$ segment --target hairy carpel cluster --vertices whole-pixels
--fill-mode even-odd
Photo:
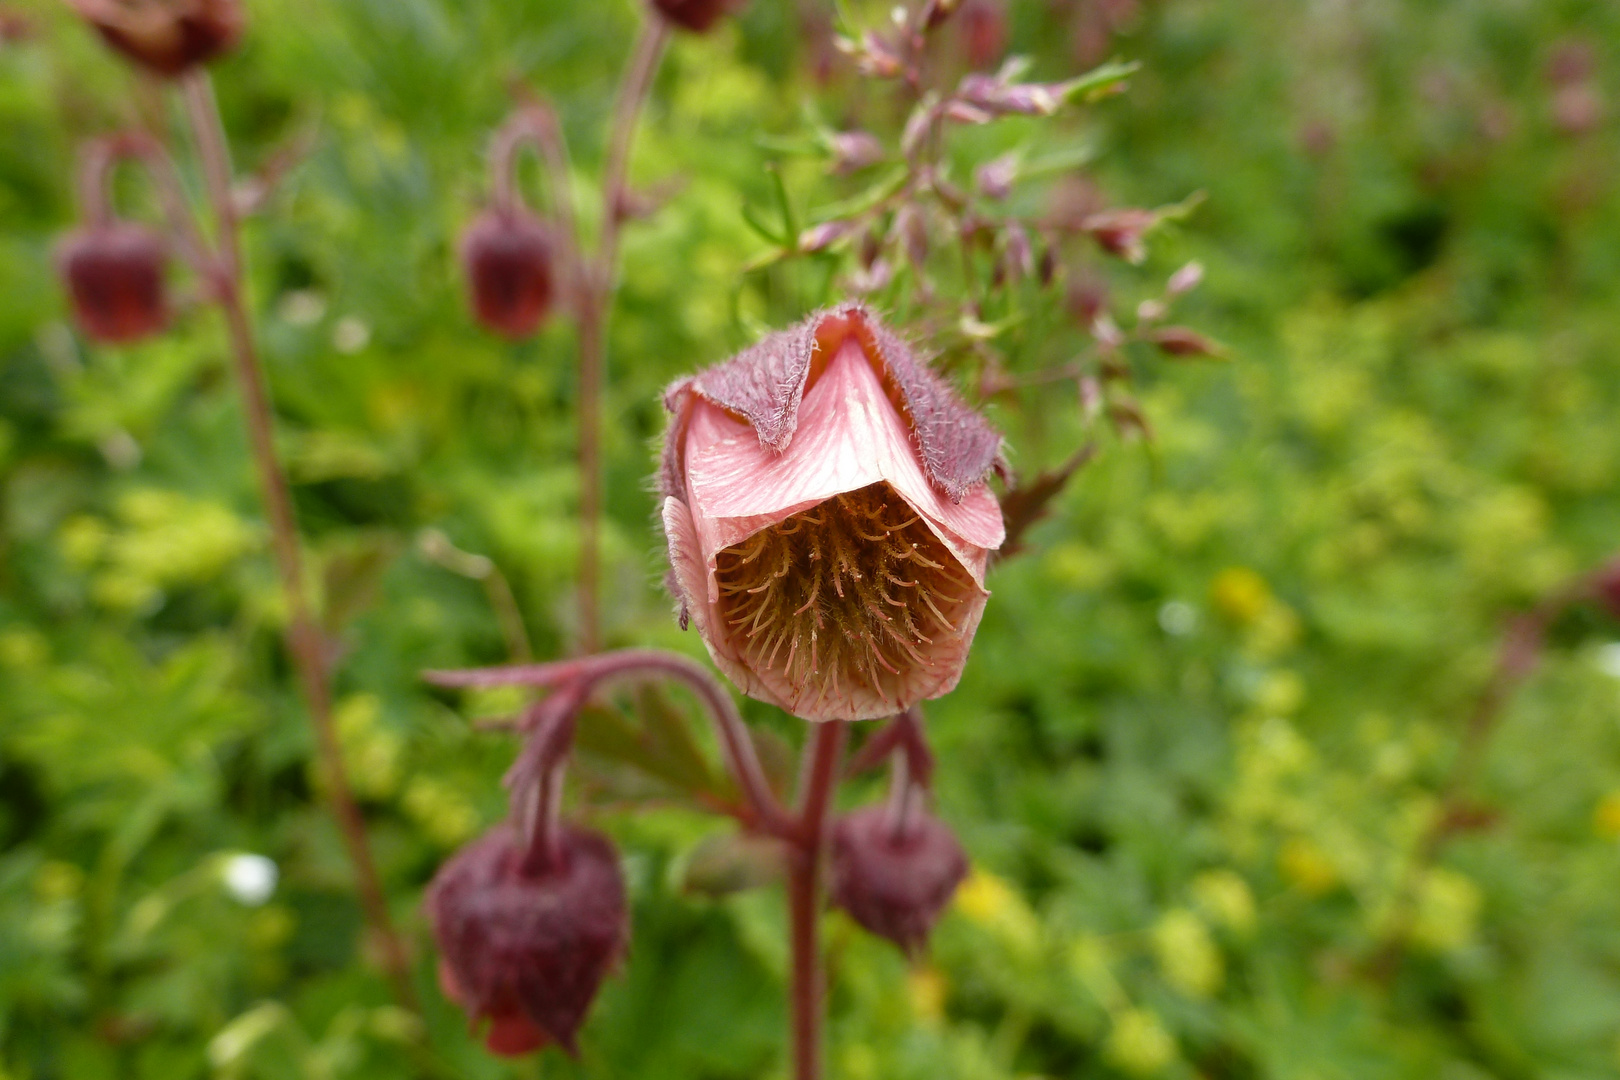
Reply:
[[[755,671],[774,671],[801,694],[808,683],[818,688],[815,700],[837,699],[855,683],[863,684],[900,708],[903,694],[901,673],[935,666],[935,656],[949,655],[968,626],[968,609],[980,587],[915,512],[886,482],[834,497],[761,530],[717,554],[716,578],[720,593],[719,610]]]

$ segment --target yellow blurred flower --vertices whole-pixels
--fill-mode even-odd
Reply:
[[[1254,701],[1257,708],[1269,715],[1284,716],[1291,715],[1299,709],[1305,699],[1306,686],[1302,677],[1292,670],[1283,669],[1271,672],[1262,679],[1254,694]]]
[[[1224,963],[1223,958],[1206,925],[1195,913],[1186,909],[1173,909],[1163,914],[1152,929],[1152,943],[1157,962],[1167,982],[1173,987],[1190,997],[1205,998],[1218,992],[1224,980]]]
[[[0,633],[0,665],[20,669],[39,667],[49,660],[49,646],[45,637],[36,631],[28,628],[17,628]]]
[[[1416,943],[1437,952],[1453,951],[1469,944],[1475,936],[1484,899],[1477,885],[1465,875],[1445,868],[1434,868],[1425,875],[1419,887],[1411,933]]]
[[[1192,883],[1191,890],[1195,903],[1211,919],[1235,933],[1245,935],[1251,933],[1256,923],[1256,908],[1253,895],[1246,881],[1235,872],[1225,869],[1215,869],[1200,874]]]
[[[1229,567],[1217,573],[1211,584],[1210,593],[1213,606],[1226,617],[1239,624],[1248,625],[1258,620],[1272,603],[1273,597],[1267,582],[1256,572],[1246,567]]]
[[[1294,886],[1309,895],[1320,895],[1328,892],[1338,885],[1340,877],[1336,866],[1314,841],[1303,837],[1296,837],[1286,841],[1279,854],[1279,868],[1285,878]]]
[[[1594,809],[1592,817],[1592,826],[1597,835],[1605,839],[1620,839],[1620,789],[1608,793],[1600,800]]]
[[[948,983],[944,974],[936,967],[929,966],[911,969],[907,977],[907,994],[912,1013],[919,1023],[929,1027],[937,1027],[943,1023],[948,992]]]
[[[372,799],[385,799],[396,791],[402,779],[402,765],[405,748],[403,737],[380,724],[382,701],[374,694],[355,694],[342,699],[334,710],[334,722],[342,743],[351,783],[359,794]]]
[[[1019,894],[1000,878],[977,866],[959,889],[955,898],[956,907],[964,916],[988,930],[1016,949],[1033,952],[1040,940],[1040,928],[1038,918]]]
[[[1177,1056],[1175,1041],[1152,1010],[1134,1007],[1123,1010],[1114,1016],[1112,1029],[1107,1041],[1106,1052],[1109,1059],[1124,1071],[1139,1076],[1149,1076],[1159,1072],[1171,1064]]]
[[[480,825],[476,809],[458,792],[448,784],[430,777],[418,776],[408,784],[402,797],[402,805],[407,815],[416,822],[433,841],[446,848],[454,847],[471,837]]]
[[[72,899],[78,895],[84,885],[84,874],[76,865],[62,861],[53,860],[43,863],[37,871],[34,885],[36,894],[43,902],[54,902]]]

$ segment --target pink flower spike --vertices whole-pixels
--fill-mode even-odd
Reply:
[[[809,720],[878,718],[948,692],[957,683],[988,594],[983,585],[988,556],[1005,538],[1000,508],[984,479],[999,462],[1000,436],[863,306],[852,305],[815,315],[795,329],[772,335],[734,359],[673,386],[665,399],[673,415],[666,437],[662,485],[674,591],[716,663],[744,692]]]

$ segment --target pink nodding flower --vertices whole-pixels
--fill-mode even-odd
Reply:
[[[665,396],[672,417],[665,439],[661,477],[662,511],[682,625],[694,620],[715,663],[747,694],[808,720],[879,718],[954,688],[988,596],[983,584],[989,555],[1004,541],[1003,516],[985,477],[1001,464],[1001,437],[905,344],[862,306],[852,304],[819,313],[793,329],[772,334],[737,357],[673,385]]]

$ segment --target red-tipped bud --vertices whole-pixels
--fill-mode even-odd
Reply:
[[[740,9],[747,0],[651,0],[652,5],[663,17],[676,26],[695,33],[706,33],[723,17]]]
[[[218,58],[234,48],[244,28],[244,16],[239,0],[68,0],[117,52],[161,75],[173,77]]]
[[[511,1056],[530,1052],[551,1041],[574,1053],[578,1030],[605,976],[621,957],[628,937],[624,884],[616,852],[608,840],[596,833],[563,825],[557,832],[554,860],[540,873],[524,869],[527,853],[514,829],[502,824],[469,845],[438,870],[424,901],[441,954],[441,984],[474,1022],[491,1021],[484,1040],[491,1053]]]
[[[168,249],[160,234],[136,223],[117,222],[81,228],[63,239],[58,250],[58,266],[81,328],[92,339],[108,343],[127,343],[162,332],[168,320],[165,279]]]
[[[848,912],[865,930],[895,942],[910,956],[922,950],[932,928],[968,871],[967,858],[950,828],[934,816],[913,808],[901,829],[897,831],[887,806],[870,806],[840,818],[833,827],[831,850],[831,894],[833,901]]]
[[[488,210],[481,214],[465,231],[461,244],[461,254],[474,315],[490,330],[517,341],[530,335],[540,326],[552,307],[554,292],[552,242],[544,223],[525,211]]]

